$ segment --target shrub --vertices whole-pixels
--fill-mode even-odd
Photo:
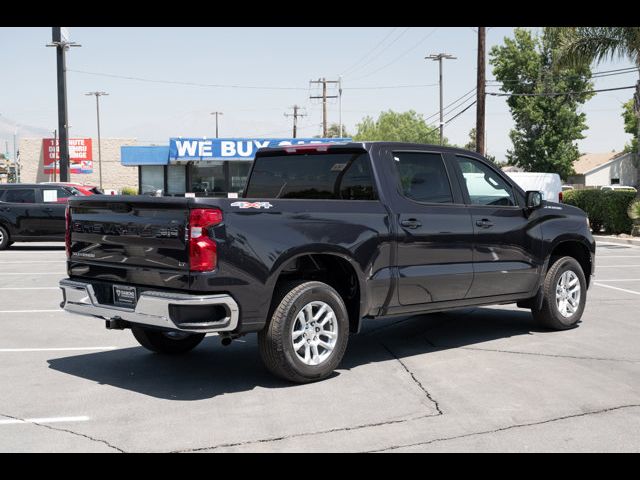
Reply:
[[[630,233],[632,228],[633,223],[628,214],[630,204],[635,200],[636,193],[627,191],[606,191],[591,189],[584,190],[576,190],[564,192],[564,196],[563,201],[568,204],[576,206],[587,212],[593,231],[597,233],[603,226],[608,233],[616,234],[625,233]]]
[[[588,214],[591,226],[594,232],[599,232],[604,225],[604,221],[606,216],[604,209],[604,204],[601,200],[601,197],[604,192],[599,190],[591,189],[586,189],[584,190],[571,190],[563,192],[563,202],[567,204],[575,206],[582,209]]]
[[[122,188],[121,193],[123,195],[138,195],[138,189],[134,187],[126,187],[126,186]]]

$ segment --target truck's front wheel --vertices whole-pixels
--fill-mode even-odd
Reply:
[[[270,322],[258,335],[259,348],[263,362],[272,373],[293,382],[304,383],[320,380],[329,376],[341,361],[347,346],[349,331],[348,315],[342,298],[334,289],[325,283],[314,281],[300,281],[284,284],[279,288],[274,298],[275,304]]]
[[[189,334],[181,332],[167,332],[139,327],[131,327],[132,332],[137,341],[144,347],[149,350],[157,353],[174,354],[186,353],[196,347],[204,338],[205,334]]]
[[[10,237],[8,232],[4,227],[0,226],[0,250],[3,250],[9,247],[13,242],[10,241]]]

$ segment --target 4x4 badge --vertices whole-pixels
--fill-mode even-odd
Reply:
[[[230,204],[233,207],[238,207],[242,209],[254,208],[258,209],[263,208],[268,209],[274,206],[268,202],[234,202]]]

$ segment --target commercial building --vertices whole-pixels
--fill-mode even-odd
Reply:
[[[171,138],[168,146],[122,146],[122,165],[129,167],[134,166],[138,168],[139,176],[139,193],[144,194],[171,196],[183,196],[188,193],[197,196],[226,197],[230,193],[239,193],[243,190],[250,167],[256,152],[259,148],[283,145],[293,145],[315,143],[332,143],[348,141],[351,139],[321,138],[284,138],[276,139],[254,138],[228,138],[220,139],[198,138]]]
[[[20,172],[20,182],[25,183],[35,183],[59,180],[58,149],[54,138],[21,138],[18,144]],[[101,144],[102,172],[103,188],[108,189],[120,190],[124,187],[138,188],[138,172],[136,168],[123,165],[121,161],[121,150],[123,146],[133,146],[139,144],[134,138],[101,138]],[[99,169],[98,143],[97,139],[87,138],[71,138],[69,142],[71,162],[70,181],[84,184],[99,185],[100,178]]]
[[[284,145],[345,142],[351,139],[294,138],[220,138],[170,138],[168,145],[158,146],[139,145],[135,138],[101,138],[102,189],[121,191],[125,187],[136,189],[141,194],[172,196],[183,196],[188,193],[197,196],[226,196],[230,193],[242,191],[257,148]],[[22,138],[19,143],[20,181],[24,183],[59,181],[59,149],[55,138]],[[70,181],[83,184],[100,185],[100,174],[97,138],[70,138]]]

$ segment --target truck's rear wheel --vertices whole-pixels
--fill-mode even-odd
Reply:
[[[9,247],[13,242],[10,241],[10,237],[8,232],[4,227],[0,226],[0,250],[3,250]]]
[[[139,327],[131,327],[132,332],[137,341],[144,347],[149,350],[157,353],[174,354],[186,353],[196,347],[204,338],[205,334],[190,334],[182,332],[167,332]]]
[[[587,290],[585,276],[581,266],[573,257],[566,256],[557,259],[548,270],[543,285],[543,300],[541,308],[533,307],[532,312],[536,322],[545,327],[557,330],[564,330],[575,327],[580,320],[585,307]]]
[[[274,309],[269,324],[258,335],[259,350],[263,361],[269,370],[276,375],[293,382],[304,383],[323,379],[330,375],[339,364],[347,347],[349,331],[348,315],[343,300],[335,290],[325,283],[314,281],[301,281],[284,284],[278,290],[274,298]]]

